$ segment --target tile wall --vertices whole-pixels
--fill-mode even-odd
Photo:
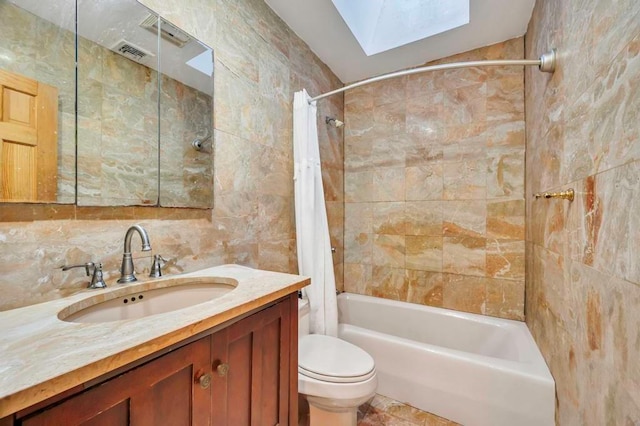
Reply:
[[[526,38],[527,57],[535,57],[552,47],[558,48],[559,66],[554,75],[542,74],[533,69],[526,71],[527,187],[527,261],[526,316],[528,325],[545,358],[556,381],[557,399],[557,424],[562,425],[631,425],[640,422],[640,122],[640,3],[634,0],[565,2],[537,0]],[[570,188],[576,189],[576,200],[571,203],[561,200],[534,200],[532,194],[541,191],[555,191]]]
[[[173,273],[231,262],[278,271],[296,272],[291,131],[293,93],[304,87],[313,95],[343,86],[341,82],[281,20],[260,0],[191,0],[179,2],[164,0],[144,0],[145,4],[214,48],[216,56],[215,103],[214,121],[215,133],[214,209],[209,211],[208,219],[195,217],[188,209],[169,209],[167,214],[143,208],[104,209],[76,208],[65,206],[16,207],[2,206],[3,214],[13,221],[0,223],[0,309],[8,309],[67,295],[84,287],[87,282],[81,269],[63,273],[57,267],[66,264],[95,260],[104,262],[108,279],[116,279],[125,230],[132,224],[141,223],[149,232],[154,252],[172,259],[167,272]],[[339,249],[336,255],[336,277],[342,278],[343,157],[342,137],[338,130],[319,127],[325,187],[333,245]],[[320,124],[326,114],[343,118],[342,97],[335,97],[319,105]],[[146,257],[135,261],[142,274],[152,261]],[[24,211],[24,219],[16,218],[14,210]]]
[[[344,282],[346,291],[507,318],[524,319],[524,147],[524,80],[522,67],[473,68],[425,73],[386,81],[345,92],[345,227]],[[521,58],[524,54],[524,39],[519,38],[444,59],[435,63],[491,59]]]

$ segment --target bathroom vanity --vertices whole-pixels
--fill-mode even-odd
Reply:
[[[127,286],[116,286],[0,313],[0,425],[100,424],[109,425],[143,424],[202,425],[297,424],[297,290],[310,283],[306,277],[250,269],[234,265],[225,265],[175,277]],[[110,305],[144,303],[181,286],[198,285],[213,278],[234,287],[211,300],[167,312],[121,320],[100,316]],[[182,298],[175,291],[169,299]],[[81,314],[94,310],[98,316]]]

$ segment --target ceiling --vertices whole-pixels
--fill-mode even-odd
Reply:
[[[442,58],[524,35],[536,0],[469,0],[469,23],[439,34],[369,56],[367,56],[331,0],[265,0],[268,5],[282,18],[289,27],[308,44],[315,54],[345,83],[351,82],[419,65]]]

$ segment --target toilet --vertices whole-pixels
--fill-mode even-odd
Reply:
[[[350,343],[336,337],[314,334],[309,334],[309,306],[307,300],[299,299],[298,386],[298,392],[309,404],[310,426],[356,426],[358,407],[373,397],[377,387],[377,377],[373,358],[364,350]]]

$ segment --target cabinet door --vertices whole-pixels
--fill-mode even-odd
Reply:
[[[297,411],[297,373],[294,382],[291,378],[291,362],[295,362],[297,372],[297,330],[294,343],[291,338],[292,334],[291,312],[292,297],[246,318],[212,335],[213,384],[212,389],[212,424],[222,426],[230,425],[237,426],[278,425],[282,426],[290,424],[290,416],[292,410]],[[291,393],[295,393],[295,403],[292,402]],[[298,418],[296,413],[291,418]]]
[[[210,374],[210,338],[207,337],[176,350],[86,391],[44,411],[24,419],[22,424],[27,426],[44,425],[61,425],[70,426],[77,425],[108,426],[131,425],[135,426],[158,425],[186,426],[193,425],[208,425],[211,408],[211,390],[204,374]]]

